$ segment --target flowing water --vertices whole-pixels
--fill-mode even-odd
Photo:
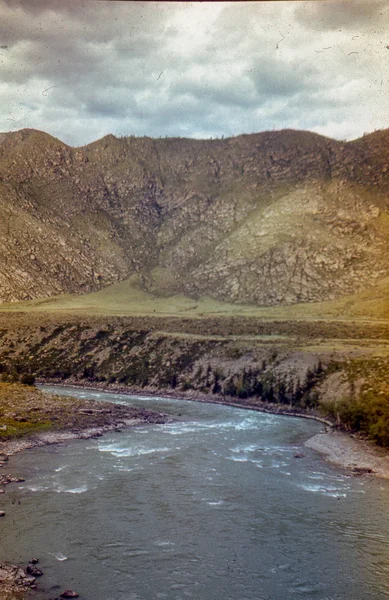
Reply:
[[[171,414],[179,420],[170,424],[144,426],[121,432],[110,433],[98,439],[33,449],[10,459],[9,470],[26,478],[26,483],[12,484],[0,501],[8,515],[0,523],[0,559],[23,563],[36,554],[45,574],[40,583],[53,599],[61,591],[52,587],[56,584],[79,591],[81,600],[283,600],[306,599],[379,600],[389,596],[389,483],[372,477],[352,477],[328,464],[318,455],[304,447],[304,441],[322,429],[321,424],[307,420],[259,413],[223,406],[158,398],[143,398],[55,388],[56,392],[147,407]],[[303,451],[305,458],[294,458]]]

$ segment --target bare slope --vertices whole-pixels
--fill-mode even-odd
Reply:
[[[387,257],[389,225],[387,193],[389,186],[389,132],[378,132],[351,143],[342,143],[308,132],[286,131],[247,135],[224,140],[197,140],[106,137],[83,148],[71,148],[44,133],[32,129],[0,135],[0,299],[5,302],[53,296],[63,293],[85,293],[125,279],[136,273],[143,289],[155,295],[169,296],[182,294],[194,298],[209,296],[222,301],[261,305],[287,304],[336,298],[371,286],[389,274]]]

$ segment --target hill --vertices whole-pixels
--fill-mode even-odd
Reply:
[[[7,302],[90,292],[135,276],[141,289],[150,294],[165,297],[181,295],[196,299],[206,296],[227,302],[265,306],[329,300],[374,287],[389,274],[387,257],[389,234],[388,201],[389,177],[389,131],[380,131],[346,144],[313,133],[289,130],[261,133],[220,140],[159,139],[109,136],[81,148],[72,148],[40,131],[23,130],[0,135],[0,302]]]

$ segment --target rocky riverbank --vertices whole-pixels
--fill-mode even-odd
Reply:
[[[27,600],[27,598],[33,598],[32,594],[38,587],[37,581],[43,574],[38,565],[39,561],[37,558],[32,558],[25,568],[15,565],[0,563],[0,588],[1,600]],[[54,600],[65,599],[78,598],[79,594],[73,590],[68,589],[60,593],[59,597]]]
[[[144,409],[130,407],[108,402],[101,403],[96,401],[60,396],[44,393],[32,386],[2,383],[0,387],[0,454],[11,455],[21,450],[37,446],[57,443],[77,438],[87,438],[100,435],[107,431],[120,428],[148,423],[164,423],[167,416]]]
[[[66,442],[73,439],[97,437],[108,431],[152,423],[163,423],[167,421],[167,416],[151,411],[105,402],[104,404],[94,401],[63,397],[44,393],[33,387],[10,384],[0,384],[0,519],[7,518],[7,514],[1,509],[1,498],[9,483],[24,481],[8,472],[9,456],[23,450],[39,446]],[[26,568],[0,563],[0,600],[20,600],[25,597],[26,591],[36,589],[40,571],[32,562]],[[75,596],[67,595],[62,597],[70,598]]]
[[[372,474],[378,477],[389,479],[389,455],[388,450],[380,448],[372,444],[367,440],[354,435],[332,429],[315,435],[306,442],[306,446],[320,453],[330,462],[336,465],[349,470],[356,475]]]
[[[127,395],[134,395],[147,397],[154,396],[160,396],[168,398],[225,405],[242,409],[253,410],[266,413],[297,417],[316,420],[329,426],[333,426],[334,422],[320,415],[318,411],[313,409],[310,410],[286,404],[264,402],[259,397],[253,397],[244,399],[218,394],[207,393],[191,389],[178,391],[170,389],[164,390],[159,390],[153,386],[139,387],[131,387],[97,382],[87,385],[73,380],[69,383],[64,384],[56,380],[40,380],[39,384],[46,384],[61,387],[99,391]]]
[[[25,597],[26,591],[37,589],[36,577],[28,573],[28,567],[25,569],[15,565],[8,565],[0,562],[0,592],[2,600],[20,600]]]

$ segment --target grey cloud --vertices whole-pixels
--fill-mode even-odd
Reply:
[[[82,3],[65,0],[58,2],[38,2],[30,5],[30,2],[16,2],[17,8],[10,10],[4,0],[0,0],[0,31],[2,39],[11,45],[22,39],[39,40],[54,44],[56,40],[67,39],[69,45],[76,40],[86,43],[106,43],[118,39],[123,40],[145,36],[151,44],[154,37],[158,37],[164,33],[165,10],[142,2],[86,2]],[[35,5],[36,11],[30,14]]]
[[[112,90],[101,90],[96,94],[92,89],[83,99],[83,108],[86,113],[91,116],[106,116],[118,118],[125,117],[131,113],[136,105],[135,99],[131,95],[127,89],[123,90],[122,94],[118,94],[118,90],[110,89]]]
[[[341,52],[342,41],[332,40],[333,48],[325,53],[315,54],[315,48],[321,48],[316,27],[322,19],[331,38],[333,19],[344,20],[351,12],[346,1],[329,15],[327,2],[301,4],[296,8],[293,3],[258,3],[209,7],[203,9],[219,11],[217,18],[199,23],[199,32],[185,15],[193,14],[194,6],[145,2],[84,2],[64,0],[18,1],[0,1],[0,43],[10,45],[5,54],[0,52],[0,101],[3,107],[1,129],[19,124],[45,129],[71,143],[81,144],[110,132],[118,134],[208,136],[225,135],[292,126],[307,128],[349,120],[356,131],[358,123],[352,123],[354,114],[360,114],[359,104],[371,101],[372,112],[379,113],[379,93],[384,94],[386,82],[376,94],[374,78],[384,78],[387,68],[381,56],[374,64],[375,76],[372,67],[377,38],[371,37],[370,52],[349,56],[347,47]],[[359,27],[377,22],[379,2],[373,0],[370,5],[355,1],[359,8]],[[287,36],[277,50],[280,31]],[[8,122],[9,115],[15,116],[15,122]],[[199,42],[192,42],[198,33]],[[354,91],[360,86],[359,97]]]
[[[85,6],[87,2],[77,2],[76,0],[64,2],[60,0],[3,0],[2,4],[12,9],[21,10],[30,14],[39,15],[48,11],[63,12],[67,12],[71,10],[82,10]]]
[[[203,107],[211,102],[217,105],[228,105],[238,106],[244,109],[259,101],[253,85],[247,85],[247,82],[238,78],[234,81],[227,84],[217,79],[217,74],[215,71],[214,80],[205,82],[193,80],[189,77],[177,78],[175,83],[170,88],[170,94],[173,96],[188,98],[189,97],[195,99],[201,103]]]
[[[273,59],[266,59],[254,69],[251,75],[257,89],[260,94],[266,97],[275,96],[289,97],[300,93],[302,89],[313,89],[320,85],[317,68],[312,65],[307,64],[301,60],[292,64]]]
[[[380,20],[388,9],[387,0],[358,0],[328,1],[322,1],[303,3],[296,7],[295,14],[297,21],[301,23],[304,27],[320,30],[358,29],[360,27],[372,25],[376,25]]]

